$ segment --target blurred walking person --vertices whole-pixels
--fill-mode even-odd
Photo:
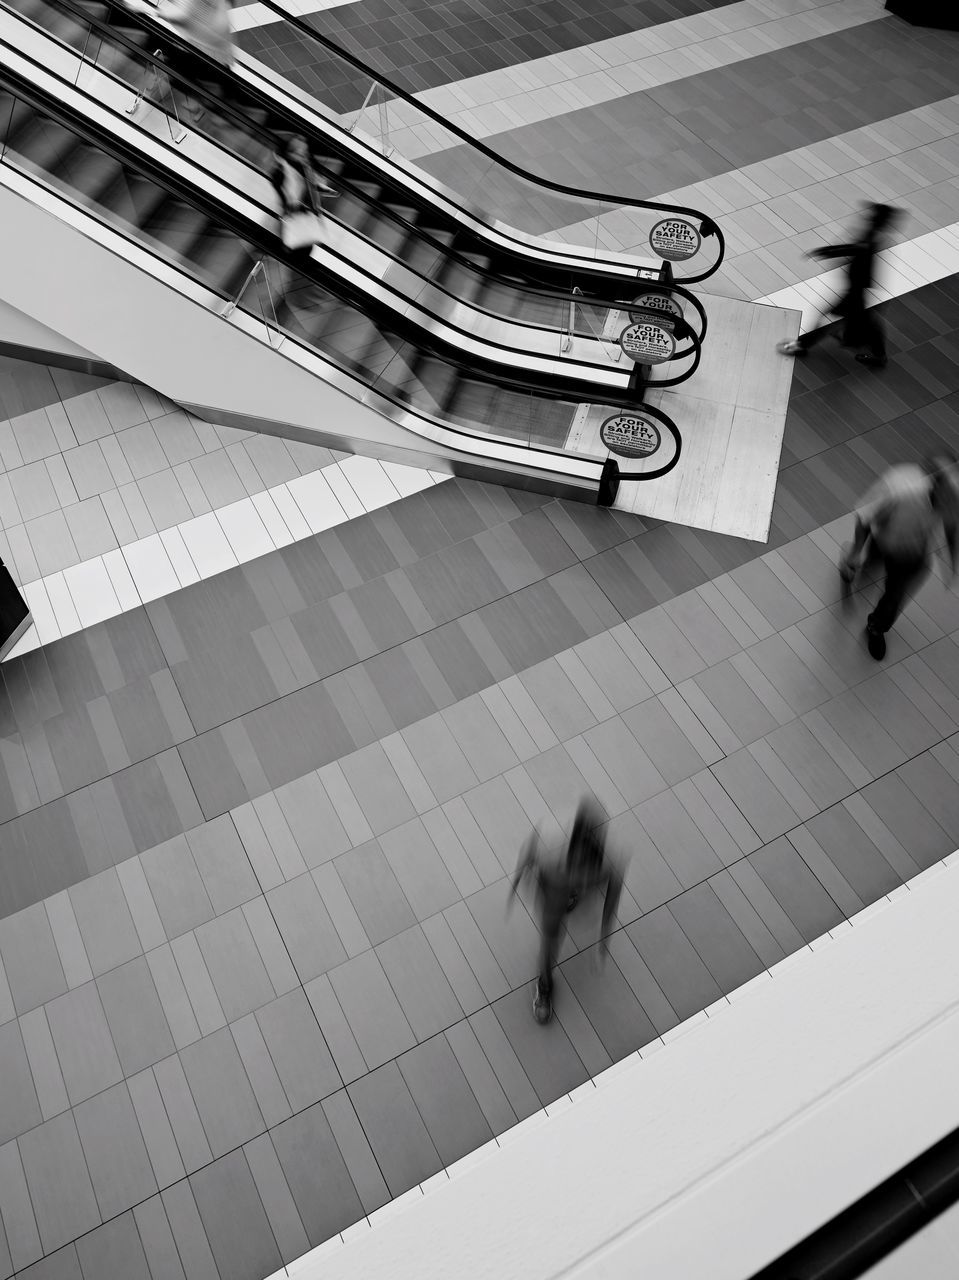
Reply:
[[[942,454],[928,457],[924,463],[894,465],[882,475],[864,497],[857,510],[854,541],[840,563],[840,574],[850,587],[858,573],[872,562],[880,561],[884,575],[882,595],[867,619],[866,636],[868,651],[875,660],[882,660],[886,653],[886,636],[908,600],[920,587],[930,572],[935,544],[940,528],[944,531],[951,564],[951,580],[955,579],[957,567],[957,535],[959,531],[959,490],[956,483],[956,459]]]
[[[782,354],[801,357],[826,336],[825,324],[832,315],[844,321],[840,341],[847,347],[866,347],[868,351],[858,353],[855,359],[869,366],[883,368],[887,362],[885,339],[880,322],[868,305],[867,295],[874,282],[877,256],[901,212],[888,205],[875,203],[866,206],[863,225],[856,239],[850,243],[814,249],[808,256],[822,260],[847,259],[845,291],[820,318],[820,326],[802,335],[796,340],[779,344],[778,349]]]
[[[565,852],[547,852],[542,849],[537,832],[530,838],[522,854],[512,883],[508,906],[523,881],[532,877],[536,889],[541,935],[538,971],[534,990],[533,1013],[537,1023],[546,1024],[552,1016],[553,971],[565,928],[566,915],[584,899],[601,892],[605,896],[600,937],[600,955],[605,959],[608,949],[607,934],[618,904],[623,882],[621,870],[612,856],[607,853],[601,826],[605,817],[594,799],[585,798],[579,805]]]

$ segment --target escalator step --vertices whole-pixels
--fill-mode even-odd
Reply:
[[[115,185],[121,166],[116,159],[95,148],[79,145],[61,168],[60,174],[77,193],[85,197],[90,204],[99,205],[104,195]]]
[[[8,135],[7,152],[12,152],[40,171],[55,177],[60,165],[66,163],[78,144],[76,136],[54,122],[42,117],[34,115],[15,135]]]
[[[248,274],[254,262],[247,246],[227,232],[210,225],[191,248],[189,258],[199,269],[204,279],[221,292],[230,296],[236,292]]]

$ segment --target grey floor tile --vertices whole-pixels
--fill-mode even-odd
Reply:
[[[703,884],[687,891],[669,905],[668,909],[707,967],[722,992],[726,994],[747,982],[765,967],[744,934],[731,917],[709,884]]]
[[[50,1253],[100,1225],[101,1218],[72,1113],[65,1113],[31,1130],[18,1140],[23,1167],[44,1253]]]
[[[443,716],[437,713],[404,728],[402,736],[437,800],[441,804],[476,784],[477,777]]]
[[[184,1177],[185,1172],[169,1117],[152,1070],[146,1070],[127,1079],[127,1084],[153,1170],[154,1177],[160,1190]]]
[[[304,992],[297,989],[260,1008],[255,1016],[292,1109],[298,1112],[327,1096],[342,1086],[342,1082],[314,1013]]]
[[[151,1280],[186,1280],[178,1251],[161,1197],[156,1195],[133,1210],[139,1235],[150,1270]]]
[[[786,954],[783,946],[767,925],[730,871],[725,870],[710,878],[709,883],[717,897],[761,961],[764,967],[770,968]],[[796,933],[794,938],[801,941]],[[755,872],[750,872],[756,880]]]
[[[268,1133],[245,1144],[244,1153],[281,1257],[285,1263],[300,1257],[309,1250],[309,1242],[293,1197]]]
[[[628,804],[635,805],[666,788],[665,780],[622,720],[618,716],[597,726],[583,735],[586,742]]]
[[[311,1245],[315,1247],[361,1218],[364,1210],[322,1105],[317,1104],[276,1127],[270,1135]]]
[[[375,835],[399,825],[415,816],[410,801],[391,764],[379,744],[374,744],[340,760],[341,767]]]
[[[223,1028],[181,1051],[180,1056],[184,1071],[214,1157],[221,1155],[263,1131],[263,1120],[229,1029]]]
[[[172,1053],[175,1046],[147,961],[140,956],[102,975],[97,981],[100,997],[124,1075],[128,1077]]]
[[[269,892],[266,896],[278,929],[301,981],[305,983],[346,960],[346,952],[311,876],[307,874],[290,881]]]
[[[891,773],[862,789],[859,795],[875,813],[920,868],[928,867],[954,850],[955,843],[935,819],[923,806],[912,791],[896,773]]]
[[[593,947],[572,957],[561,965],[562,975],[600,1038],[611,1060],[615,1062],[656,1038],[656,1030],[615,961],[610,958],[601,966],[597,956],[598,948]]]
[[[42,1119],[46,1120],[66,1110],[70,1106],[58,1058],[50,1031],[45,1009],[41,1007],[21,1017],[20,1027]],[[21,1113],[24,1121],[35,1123],[28,1094],[20,1099],[23,1104]],[[11,1093],[17,1098],[15,1064],[11,1077]],[[4,1067],[4,1082],[8,1078]]]
[[[236,908],[197,928],[196,939],[225,1017],[229,1022],[239,1018],[273,999],[275,992],[242,909]]]
[[[39,1236],[35,1214],[18,1144],[13,1140],[0,1147],[0,1211],[3,1217],[6,1247],[13,1266],[18,1268],[28,1266],[42,1256],[44,1249]]]
[[[341,1078],[348,1083],[366,1073],[367,1065],[342,1007],[327,975],[321,976],[304,985],[305,990],[322,1032],[332,1054]]]
[[[194,928],[213,917],[214,913],[208,894],[197,869],[193,855],[185,836],[179,836],[141,854],[141,863],[151,892],[168,938],[173,938]]]
[[[608,846],[625,862],[624,885],[642,912],[648,912],[683,891],[681,883],[643,827],[637,813],[627,812],[611,820],[606,827]]]
[[[50,1000],[66,991],[67,986],[59,956],[47,916],[40,902],[0,921],[0,955],[17,1012],[23,1013]]]
[[[235,1043],[267,1129],[292,1115],[292,1109],[261,1031],[255,1015],[250,1014],[231,1024],[231,1029]]]
[[[397,1064],[390,1062],[350,1085],[348,1092],[392,1196],[398,1196],[437,1172],[443,1164]]]
[[[544,1027],[535,1021],[532,1014],[532,983],[525,984],[493,1004],[493,1012],[536,1092],[541,1106],[545,1106],[582,1084],[588,1077],[588,1072],[575,1050],[558,1017],[553,1019]]]
[[[505,878],[469,897],[466,905],[511,987],[515,987],[530,980],[535,975],[539,948],[539,930],[522,904],[510,899],[510,886]]]
[[[391,867],[378,842],[374,840],[356,848],[338,858],[335,864],[337,873],[347,892],[367,935],[374,946],[414,925],[415,917]]]
[[[465,956],[444,915],[440,914],[425,920],[421,926],[424,934],[462,1010],[468,1015],[483,1007],[487,1002],[486,996],[477,978]]]
[[[102,974],[142,953],[140,941],[116,871],[111,869],[71,887],[69,894],[94,975]]]
[[[520,674],[520,679],[558,739],[563,741],[587,730],[596,724],[597,718],[556,660],[552,658],[531,668]]]
[[[763,770],[747,748],[729,756],[711,767],[711,771],[733,801],[760,837],[766,841],[774,839],[800,822],[801,818]]]
[[[90,1280],[110,1276],[122,1277],[126,1280],[152,1280],[150,1269],[141,1241],[136,1221],[132,1213],[125,1213],[99,1227],[78,1241],[76,1247],[83,1280]]]
[[[805,941],[810,942],[838,924],[844,918],[838,907],[788,840],[782,837],[749,856],[748,860],[790,919]]]
[[[720,869],[721,862],[673,792],[664,792],[637,806],[634,812],[645,833],[653,840],[667,865],[684,888],[701,882]]]
[[[157,1191],[158,1187],[126,1084],[122,1082],[77,1106],[74,1114],[87,1166],[103,1220],[107,1221]]]
[[[348,961],[330,972],[329,978],[336,996],[369,1069],[373,1070],[411,1047],[416,1039],[386,976],[375,952],[367,952]]]
[[[474,1094],[447,1040],[441,1036],[420,1044],[399,1058],[397,1064],[443,1165],[447,1166],[489,1140],[493,1135]]]
[[[484,781],[514,766],[519,760],[496,721],[480,697],[475,695],[446,708],[443,713],[443,718],[453,734],[459,746],[479,781]]]
[[[183,1269],[188,1280],[221,1280],[188,1179],[185,1179],[162,1193],[162,1201]]]
[[[323,1101],[323,1111],[363,1207],[364,1213],[369,1214],[389,1201],[390,1194],[375,1156],[346,1089],[342,1089]]]
[[[18,1273],[18,1277],[23,1277],[23,1280],[87,1280],[82,1274],[75,1246],[71,1244],[47,1256],[41,1261]]]
[[[18,1023],[14,1021],[0,1027],[0,1077],[2,1084],[0,1091],[0,1142],[5,1142],[41,1122],[41,1114],[28,1060]]]
[[[213,1156],[183,1065],[177,1054],[154,1066],[153,1071],[162,1104],[169,1119],[183,1166],[188,1173],[210,1162]]]
[[[396,995],[416,1039],[421,1042],[459,1021],[463,1016],[463,1011],[421,927],[417,925],[380,945],[376,952],[388,980]]]
[[[46,1008],[51,1033],[57,1052],[71,1104],[75,1105],[122,1079],[122,1071],[95,983],[89,983],[50,1002]]]
[[[497,777],[466,792],[462,798],[477,829],[480,839],[468,844],[469,832],[461,819],[462,807],[458,801],[451,801],[445,808],[445,812],[471,857],[484,883],[488,885],[514,870],[524,843],[530,834],[531,824],[528,816],[504,777]]]
[[[256,896],[260,891],[254,872],[235,827],[227,814],[194,829],[187,837],[200,875],[203,881],[215,913],[220,915]]]
[[[311,772],[277,789],[276,799],[307,867],[317,867],[349,849],[353,843],[344,828],[333,801],[317,773]]]
[[[662,907],[626,927],[625,931],[681,1021],[699,1012],[720,997],[722,993],[717,983],[684,934],[667,908]]]
[[[421,819],[417,818],[380,836],[380,846],[416,919],[421,921],[436,914],[460,899],[460,894]]]
[[[497,1135],[516,1124],[517,1115],[492,1064],[469,1021],[465,1020],[446,1031],[446,1038],[493,1134]],[[517,1078],[526,1078],[514,1056],[514,1071]],[[532,1100],[536,1098],[527,1079],[524,1088]],[[498,1023],[493,1022],[501,1034]]]
[[[192,1175],[190,1181],[198,1210],[220,1273],[241,1280],[259,1280],[275,1271],[282,1261],[258,1191],[243,1152],[234,1151]]]

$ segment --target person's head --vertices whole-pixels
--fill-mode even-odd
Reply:
[[[871,231],[878,233],[892,228],[900,213],[898,209],[882,203],[871,203],[867,208],[867,220]]]
[[[286,157],[289,161],[302,164],[309,161],[309,151],[307,142],[301,135],[293,135],[285,142],[284,151]]]
[[[580,802],[575,815],[568,845],[567,860],[571,868],[586,868],[598,861],[602,854],[602,843],[598,830],[607,816],[593,796],[585,796]]]

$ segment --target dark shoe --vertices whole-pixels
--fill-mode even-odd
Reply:
[[[805,356],[807,353],[807,348],[799,341],[785,341],[778,344],[776,349],[779,353],[791,356]]]
[[[868,354],[860,353],[855,356],[857,361],[867,366],[879,369],[886,367],[888,362],[886,358]]]
[[[885,635],[881,632],[867,626],[866,631],[866,636],[868,652],[875,660],[880,661],[886,656],[887,647]]]
[[[540,1024],[548,1023],[552,1015],[551,993],[543,982],[541,978],[537,978],[534,988],[533,1011],[534,1019]]]

